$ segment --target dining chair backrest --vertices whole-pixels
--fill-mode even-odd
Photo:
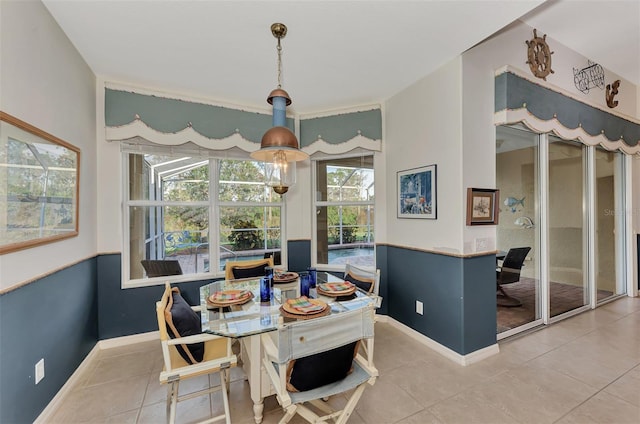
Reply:
[[[274,266],[273,256],[268,258],[242,261],[227,261],[225,265],[225,280],[234,280],[261,277],[265,275],[265,268]]]
[[[362,308],[311,319],[279,324],[276,334],[266,333],[261,336],[264,353],[263,366],[276,393],[276,398],[285,411],[285,415],[279,422],[286,423],[297,413],[310,422],[328,422],[345,423],[353,411],[366,386],[374,384],[379,374],[373,363],[374,306],[371,304]],[[348,400],[336,411],[334,407],[319,401],[338,394],[344,394]],[[316,406],[323,403],[324,408],[320,408],[324,416],[319,416],[317,412],[306,406],[306,402]],[[366,343],[367,349],[358,349],[362,342]]]
[[[380,273],[379,269],[368,268],[354,265],[348,262],[345,264],[345,271],[343,277],[345,281],[348,281],[354,284],[364,291],[378,295],[379,293]]]

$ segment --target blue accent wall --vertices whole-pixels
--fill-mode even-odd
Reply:
[[[76,264],[0,296],[0,423],[30,423],[34,421],[98,342],[98,311],[96,273],[96,259],[92,258]],[[45,362],[45,377],[38,385],[34,385],[34,366],[42,357]]]
[[[121,254],[111,254],[98,256],[98,301],[99,309],[98,320],[99,336],[100,340],[153,331],[158,331],[158,326],[155,311],[155,304],[161,297],[165,287],[161,285],[146,287],[121,289]],[[177,285],[186,301],[191,305],[196,305],[200,304],[199,287],[213,280],[181,282]]]
[[[464,355],[496,343],[495,264],[495,256],[491,255],[469,258],[461,258],[387,245],[386,250],[386,267],[379,262],[385,284],[381,284],[381,290],[385,295],[384,303],[389,316],[458,353]],[[422,301],[424,308],[424,314],[420,315],[415,312],[415,300]]]

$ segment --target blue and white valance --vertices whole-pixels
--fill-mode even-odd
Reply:
[[[599,145],[610,151],[619,150],[628,154],[640,154],[640,122],[628,117],[623,117],[576,99],[559,89],[551,88],[550,84],[539,81],[534,81],[513,68],[505,67],[496,73],[495,82],[495,125],[522,123],[538,133],[554,133],[565,139],[576,139],[587,145]]]
[[[202,148],[217,151],[240,149],[249,153],[259,149],[262,136],[273,125],[271,112],[255,112],[239,109],[117,89],[105,88],[105,117],[107,141],[135,140],[141,138],[155,144],[170,146],[177,146],[192,143]],[[301,149],[308,153],[342,154],[356,149],[363,150],[380,151],[382,135],[381,111],[379,105],[353,111],[299,119]],[[288,128],[295,132],[295,119],[288,117],[285,124]]]

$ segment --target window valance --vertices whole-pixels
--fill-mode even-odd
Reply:
[[[530,79],[511,67],[506,67],[496,72],[495,83],[495,125],[522,123],[538,133],[552,132],[565,139],[576,139],[587,145],[600,145],[609,151],[618,150],[628,154],[640,154],[640,123],[632,118],[620,116],[577,99],[557,88],[551,88],[550,84]]]
[[[107,141],[121,141],[141,138],[155,144],[167,146],[175,146],[191,143],[206,149],[218,151],[238,149],[249,153],[259,149],[262,136],[272,125],[272,114],[250,111],[116,89],[105,88],[105,117]],[[300,148],[308,153],[342,154],[358,149],[380,152],[382,133],[381,112],[379,106],[347,113],[326,114],[325,116],[300,119]],[[287,117],[286,126],[294,132],[295,120]]]

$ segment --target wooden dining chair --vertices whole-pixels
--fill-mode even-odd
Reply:
[[[225,265],[225,280],[235,280],[253,278],[265,276],[265,268],[274,266],[273,256],[264,259],[260,259],[240,261],[227,261]]]
[[[171,288],[170,284],[166,283],[162,299],[156,303],[156,312],[163,356],[164,366],[159,378],[161,384],[167,384],[167,401],[166,410],[167,422],[171,424],[175,422],[178,402],[218,391],[222,391],[224,414],[209,418],[201,423],[209,423],[223,420],[227,424],[231,423],[228,395],[230,370],[237,365],[237,357],[232,353],[231,344],[231,339],[201,332],[201,321],[198,312],[201,306],[193,307],[189,306],[181,296],[178,288]],[[179,383],[190,378],[217,372],[220,376],[220,385],[179,396]]]

